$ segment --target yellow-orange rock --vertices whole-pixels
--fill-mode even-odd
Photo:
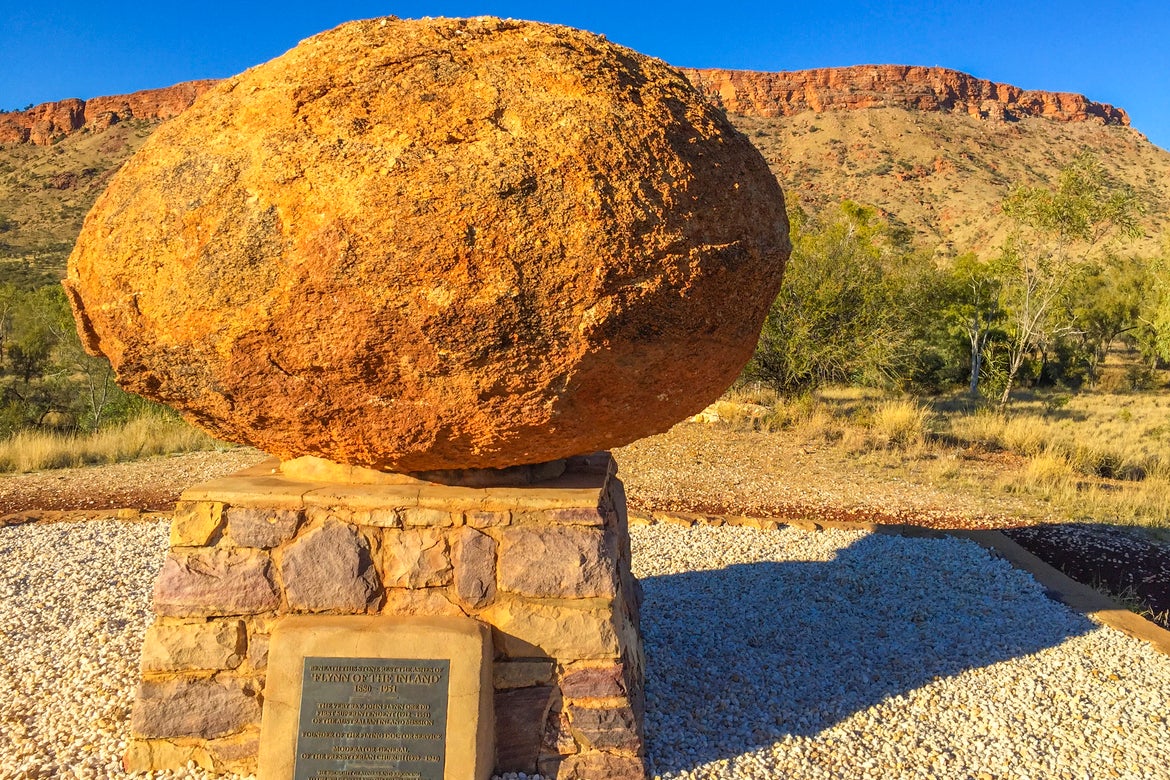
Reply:
[[[118,174],[88,217],[69,264],[67,284],[86,346],[109,356],[124,387],[171,405],[217,436],[259,447],[285,459],[308,454],[344,463],[398,471],[497,467],[536,462],[617,446],[659,431],[703,408],[732,381],[753,349],[764,314],[779,285],[789,243],[782,195],[762,156],[675,69],[585,32],[542,24],[481,18],[469,20],[362,20],[319,35],[268,63],[219,84],[155,133]]]

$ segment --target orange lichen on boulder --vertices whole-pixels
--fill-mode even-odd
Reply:
[[[342,463],[395,471],[506,467],[610,448],[659,431],[707,406],[734,378],[751,353],[789,252],[783,197],[762,156],[675,69],[585,32],[542,24],[482,18],[470,20],[362,20],[310,38],[283,56],[217,85],[177,119],[163,125],[122,169],[89,215],[70,260],[66,283],[85,344],[110,357],[123,387],[171,405],[216,436],[257,446],[284,459],[310,454]]]

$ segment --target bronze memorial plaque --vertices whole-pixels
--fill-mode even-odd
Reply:
[[[305,657],[295,759],[294,780],[443,780],[446,755],[446,733],[450,671],[449,659],[408,659],[332,657]]]

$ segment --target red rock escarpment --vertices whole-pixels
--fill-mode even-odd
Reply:
[[[714,69],[681,69],[706,96],[732,113],[767,117],[788,116],[802,112],[894,107],[925,111],[953,111],[1003,122],[1031,116],[1063,121],[1094,121],[1116,125],[1130,125],[1125,110],[1093,101],[1079,94],[1029,90],[980,79],[955,70],[923,66],[869,65],[771,73]],[[186,82],[167,88],[141,91],[128,95],[93,98],[87,101],[74,98],[39,105],[23,111],[0,112],[0,144],[21,143],[47,145],[57,138],[83,128],[103,128],[129,118],[157,121],[175,116],[216,83],[212,80]]]
[[[127,95],[99,97],[86,100],[75,98],[40,104],[26,110],[0,113],[0,144],[27,143],[44,146],[68,134],[84,128],[103,129],[124,120],[133,119],[156,121],[167,119],[177,115],[189,107],[198,96],[216,84],[215,79],[182,83],[166,88],[140,91]]]
[[[889,65],[866,65],[773,73],[714,69],[682,69],[687,76],[705,95],[731,113],[767,117],[788,116],[807,111],[830,111],[875,108],[901,108],[923,111],[956,112],[987,119],[1010,121],[1027,117],[1039,117],[1060,121],[1095,121],[1113,125],[1130,125],[1125,110],[1089,100],[1080,94],[1029,90],[981,79],[947,68]]]

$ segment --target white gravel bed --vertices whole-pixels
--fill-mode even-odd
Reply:
[[[0,746],[0,779],[73,778],[84,780],[125,776],[120,763],[126,743],[141,644],[150,614],[150,594],[167,546],[169,523],[131,523],[109,520],[0,527]]]
[[[1170,658],[1049,601],[1035,581],[967,541],[914,539],[833,531],[823,533],[661,525],[632,528],[635,569],[645,589],[643,619],[648,665],[646,723],[651,756],[658,778],[1033,778],[1170,778]],[[149,619],[149,594],[167,545],[167,523],[88,522],[0,527],[0,778],[119,778],[142,636]],[[207,777],[195,768],[154,777]]]
[[[819,533],[663,525],[633,530],[635,572],[644,585],[643,627],[648,665],[646,730],[657,776],[661,778],[1015,778],[1170,778],[1170,660],[1144,643],[1098,625],[1048,599],[1033,579],[969,541],[954,539],[914,539],[845,531]]]

